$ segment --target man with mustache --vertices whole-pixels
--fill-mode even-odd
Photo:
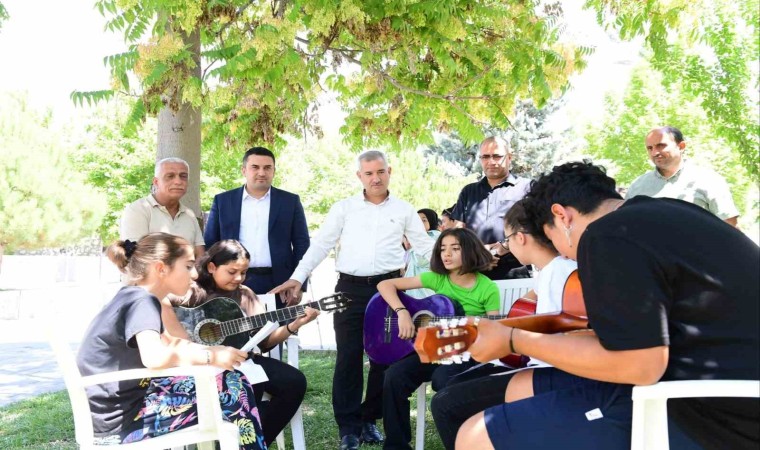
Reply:
[[[733,201],[729,187],[724,178],[712,170],[697,166],[683,158],[687,144],[681,131],[675,127],[665,126],[650,131],[646,136],[645,143],[649,158],[655,166],[655,169],[640,176],[632,183],[626,194],[627,199],[640,195],[652,197],[661,197],[674,198],[695,204],[711,212],[731,225],[736,226],[739,213]]]
[[[151,194],[128,205],[123,212],[120,225],[120,240],[126,240],[137,241],[148,234],[155,232],[164,232],[179,236],[194,245],[195,255],[198,259],[204,252],[204,241],[197,217],[193,211],[185,206],[180,201],[187,191],[189,172],[189,164],[180,158],[170,157],[159,160],[156,164],[151,189]]]

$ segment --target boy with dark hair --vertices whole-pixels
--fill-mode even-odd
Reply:
[[[743,379],[760,379],[759,339],[760,293],[756,275],[760,272],[760,248],[742,233],[701,208],[679,200],[638,197],[624,202],[615,190],[615,183],[602,169],[586,161],[560,165],[534,183],[527,197],[526,210],[536,225],[541,227],[562,255],[577,260],[589,322],[595,334],[548,335],[505,327],[491,321],[480,320],[478,340],[469,348],[474,358],[487,361],[514,351],[540,359],[560,370],[523,371],[511,378],[505,403],[472,417],[459,429],[457,448],[523,448],[554,449],[572,443],[575,448],[630,448],[632,386],[672,380]],[[756,448],[759,440],[760,406],[756,399],[694,398],[668,401],[669,447],[679,449]]]

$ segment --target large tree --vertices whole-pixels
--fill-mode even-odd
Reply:
[[[197,160],[201,146],[199,124],[204,116],[204,141],[218,149],[239,150],[254,143],[282,145],[285,133],[318,132],[316,109],[321,94],[332,90],[348,114],[341,131],[345,140],[355,147],[385,143],[397,148],[432,142],[434,130],[455,130],[467,140],[478,140],[484,123],[505,128],[516,98],[531,98],[540,106],[566,85],[568,75],[582,67],[582,55],[591,52],[560,41],[557,19],[561,14],[560,6],[536,1],[457,0],[385,1],[345,0],[206,0],[99,0],[96,7],[108,18],[106,28],[124,33],[129,51],[105,58],[113,73],[113,90],[71,94],[76,102],[100,100],[119,92],[138,97],[131,115],[133,123],[148,115],[159,115],[159,155],[177,154],[190,160],[192,166],[190,206],[199,209]]]

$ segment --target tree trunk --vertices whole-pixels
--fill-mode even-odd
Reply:
[[[194,211],[198,218],[202,217],[200,203],[200,162],[201,140],[201,110],[181,101],[182,92],[177,92],[165,100],[165,106],[158,114],[157,160],[168,157],[178,157],[187,161],[190,167],[188,190],[181,202]],[[183,36],[184,41],[192,50],[197,64],[193,70],[193,76],[200,78],[201,74],[200,59],[200,36],[197,30],[191,34]],[[179,105],[179,110],[175,112],[168,106],[172,104]]]

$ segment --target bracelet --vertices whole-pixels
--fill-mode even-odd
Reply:
[[[296,330],[294,331],[289,328],[289,324],[286,324],[285,326],[287,331],[292,335],[296,335],[298,334],[298,330]]]
[[[405,307],[400,307],[393,310],[396,314],[397,313],[402,310],[407,310],[407,308]]]
[[[513,335],[515,330],[514,326],[510,331],[509,342],[510,351],[512,354],[516,354],[516,352],[513,343]]]

